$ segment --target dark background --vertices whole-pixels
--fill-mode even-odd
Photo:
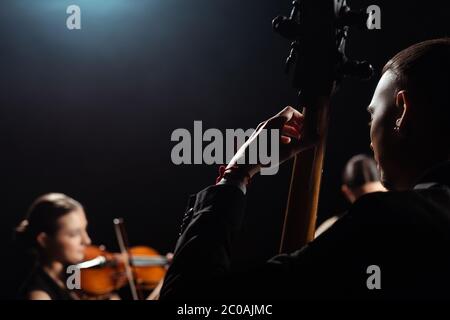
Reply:
[[[1,223],[0,238],[8,251],[11,232],[36,197],[47,192],[63,192],[77,199],[85,206],[89,221],[89,231],[94,244],[105,244],[110,251],[117,250],[112,221],[113,217],[124,216],[131,245],[146,244],[163,253],[173,250],[188,195],[214,183],[218,166],[172,164],[170,154],[175,143],[170,141],[171,132],[179,127],[193,131],[193,120],[203,120],[203,128],[250,128],[287,106],[296,104],[296,94],[282,70],[290,43],[272,32],[271,21],[276,15],[290,13],[290,0],[83,0],[62,1],[58,0],[2,0],[0,4],[0,77]],[[347,1],[354,9],[374,4],[380,5],[382,29],[374,31],[352,30],[348,43],[348,53],[351,57],[369,60],[379,72],[389,57],[409,45],[422,40],[450,35],[448,1]],[[370,154],[367,106],[377,82],[376,78],[367,82],[346,79],[334,100],[319,212],[319,220],[344,210],[347,205],[340,193],[340,175],[345,162],[356,153]],[[277,252],[287,194],[290,166],[285,164],[276,176],[256,177],[248,192],[248,209],[243,232],[238,242],[236,265],[241,266],[268,258]],[[79,4],[82,12],[82,30],[69,31],[66,27],[66,9],[69,4]],[[13,273],[17,262],[6,259],[1,264]]]

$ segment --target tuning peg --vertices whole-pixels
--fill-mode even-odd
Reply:
[[[292,3],[293,7],[289,17],[283,16],[279,16],[275,17],[272,21],[272,26],[274,30],[282,36],[288,39],[293,40],[299,37],[300,34],[299,29],[299,24],[296,22],[298,18],[297,18],[299,10],[299,1],[293,1]]]
[[[296,41],[295,41],[291,43],[291,49],[289,55],[286,60],[285,65],[285,73],[289,73],[291,67],[294,63],[296,59],[297,55],[298,45]]]
[[[299,30],[299,25],[293,20],[284,16],[278,16],[272,20],[272,26],[275,32],[276,32],[285,38],[292,40],[297,39],[300,33]]]
[[[343,6],[339,14],[339,16],[337,20],[337,24],[340,26],[356,26],[360,28],[366,28],[369,15],[368,14],[365,10],[352,10],[347,6]]]
[[[362,80],[368,80],[372,77],[374,73],[374,69],[371,64],[366,61],[348,60],[343,64],[342,71],[342,73],[346,76],[354,77],[358,78]]]

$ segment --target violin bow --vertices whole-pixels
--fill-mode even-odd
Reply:
[[[116,235],[121,253],[125,256],[125,270],[127,278],[130,288],[133,300],[141,300],[140,295],[136,287],[136,286],[132,269],[132,259],[130,259],[129,249],[128,242],[128,238],[127,238],[124,226],[124,222],[122,218],[115,218],[113,221]]]

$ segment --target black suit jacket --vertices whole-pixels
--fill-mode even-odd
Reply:
[[[244,215],[245,196],[238,187],[227,185],[210,186],[196,195],[194,206],[188,208],[181,235],[177,243],[173,262],[168,271],[161,293],[161,299],[181,299],[185,300],[200,299],[300,299],[304,298],[369,299],[450,298],[450,216],[449,161],[427,172],[414,190],[398,192],[378,192],[362,196],[335,225],[305,247],[289,255],[279,255],[259,266],[240,273],[232,273],[230,269],[232,241],[239,229]],[[373,271],[368,266],[378,266],[381,289],[369,289],[367,282],[373,283]]]

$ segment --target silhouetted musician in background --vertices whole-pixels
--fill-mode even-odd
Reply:
[[[346,164],[342,176],[342,183],[341,190],[347,200],[351,203],[353,203],[362,196],[368,193],[386,191],[381,182],[377,168],[376,162],[371,158],[363,154],[353,156]],[[341,215],[333,215],[320,224],[315,233],[315,237],[317,237],[329,228],[339,219]]]

